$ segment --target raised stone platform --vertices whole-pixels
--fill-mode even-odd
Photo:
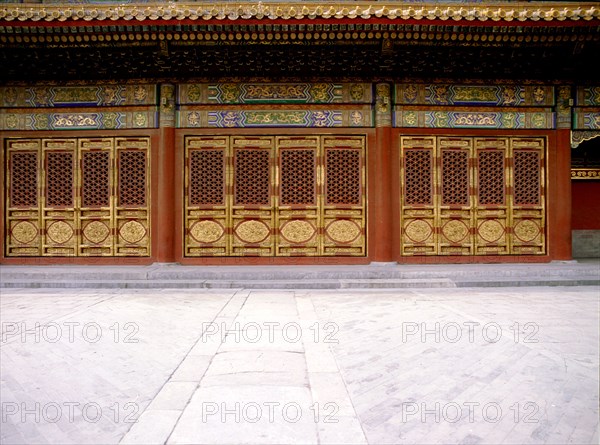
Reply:
[[[287,289],[363,289],[484,287],[600,285],[600,259],[535,264],[472,264],[450,265],[400,265],[393,263],[345,266],[184,266],[177,264],[155,264],[148,266],[0,266],[0,288],[117,288],[160,289],[210,288]]]

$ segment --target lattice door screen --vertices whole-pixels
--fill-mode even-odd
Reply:
[[[5,245],[7,256],[150,256],[149,152],[150,142],[148,138],[53,138],[49,139],[11,139],[6,142],[7,209],[6,213],[7,233]]]
[[[332,256],[339,255],[364,256],[366,252],[366,201],[365,138],[361,136],[190,136],[185,139],[185,225],[184,252],[187,257],[216,256]]]
[[[401,137],[401,255],[438,255],[545,254],[545,138],[416,137]]]

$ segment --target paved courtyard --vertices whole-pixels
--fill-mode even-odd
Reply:
[[[49,290],[1,289],[0,395],[2,408],[1,443],[117,444],[253,443],[454,444],[502,443],[513,444],[598,444],[599,287],[531,287],[487,289],[427,289],[364,291],[156,290]]]

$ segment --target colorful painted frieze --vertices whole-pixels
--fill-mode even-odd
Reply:
[[[573,114],[573,128],[577,130],[600,130],[600,108],[575,108]]]
[[[370,83],[335,84],[331,83],[217,83],[215,84],[181,84],[178,88],[178,104],[184,105],[197,104],[321,104],[346,103],[372,103],[372,87]]]
[[[526,112],[516,111],[482,111],[478,110],[468,111],[422,110],[415,110],[397,107],[395,114],[395,126],[413,128],[466,128],[489,129],[554,129],[555,119],[554,113],[547,111]]]
[[[591,86],[581,87],[577,87],[576,101],[577,99],[576,105],[584,107],[589,106],[600,106],[600,86]]]
[[[9,108],[19,108],[30,107],[35,108],[58,107],[122,106],[156,105],[158,100],[157,86],[148,84],[126,85],[108,84],[110,85],[66,86],[47,86],[25,87],[10,86],[0,87],[0,107]]]
[[[158,128],[158,113],[155,106],[151,109],[129,110],[125,111],[121,109],[100,111],[96,109],[73,109],[63,112],[57,112],[45,110],[32,113],[31,109],[8,109],[0,110],[0,130],[85,130],[108,129],[129,129]]]
[[[355,107],[351,109],[341,108],[295,109],[284,108],[252,109],[241,108],[225,109],[200,109],[192,107],[183,107],[178,111],[177,122],[179,128],[226,128],[271,127],[325,128],[336,127],[373,127],[372,109],[368,105],[360,107]]]
[[[552,86],[532,85],[465,85],[443,84],[395,84],[395,103],[405,105],[480,106],[554,106],[554,91]]]

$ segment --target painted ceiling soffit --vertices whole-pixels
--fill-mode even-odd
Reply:
[[[76,4],[72,3],[54,4],[6,4],[0,7],[0,21],[13,22],[15,26],[20,22],[88,22],[129,20],[134,21],[161,20],[214,20],[231,21],[255,19],[287,20],[292,19],[365,19],[469,21],[480,22],[536,22],[592,20],[600,18],[600,4],[593,2],[547,2],[455,3],[431,2],[424,3],[384,2],[341,2],[329,3],[285,2],[262,2],[216,3],[199,1],[195,2],[157,2],[133,4]]]

